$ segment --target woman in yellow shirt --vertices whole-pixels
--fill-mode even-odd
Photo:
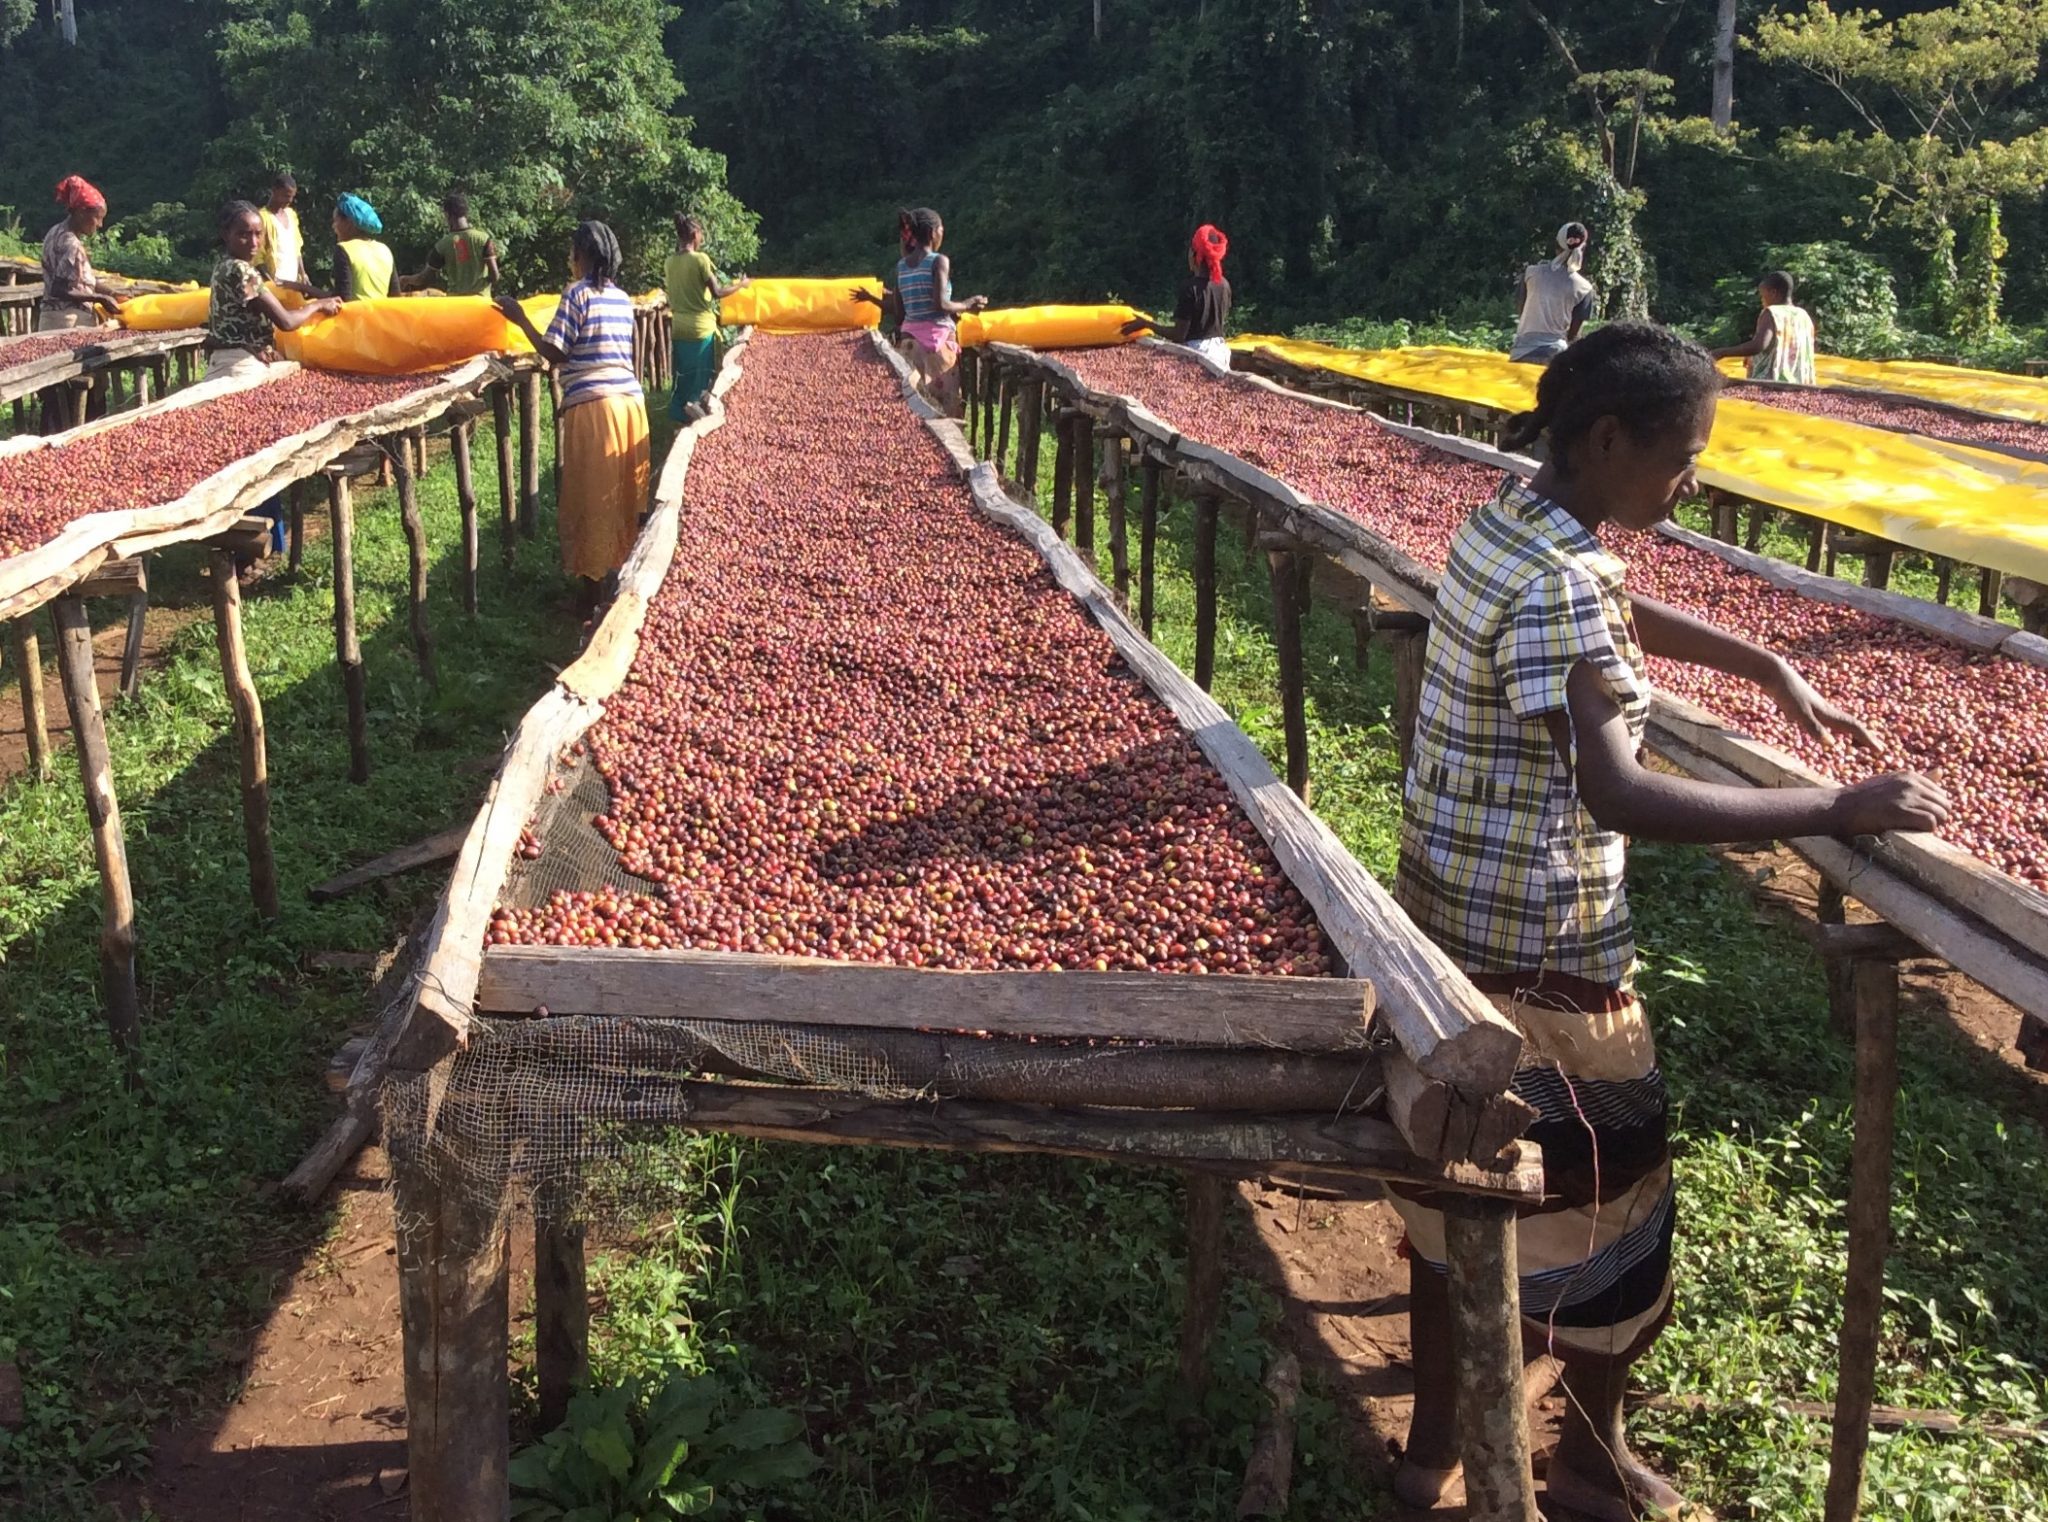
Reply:
[[[675,217],[678,249],[665,260],[665,281],[673,322],[673,382],[668,415],[679,424],[701,414],[700,408],[715,375],[717,320],[717,303],[750,283],[744,274],[729,284],[721,284],[711,258],[701,250],[706,234],[699,218],[679,212]]]

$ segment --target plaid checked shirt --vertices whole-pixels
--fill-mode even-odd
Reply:
[[[1631,986],[1636,953],[1624,890],[1625,840],[1593,823],[1557,756],[1543,715],[1564,709],[1567,676],[1585,659],[1605,677],[1640,745],[1651,688],[1624,594],[1625,566],[1565,510],[1512,477],[1459,528],[1442,578],[1428,644],[1416,740],[1406,785],[1396,899],[1459,966],[1471,973],[1565,972],[1621,989]]]

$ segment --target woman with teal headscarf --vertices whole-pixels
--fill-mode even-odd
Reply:
[[[378,240],[384,228],[380,216],[365,198],[352,192],[340,196],[331,222],[338,247],[335,262],[335,276],[331,291],[319,291],[304,285],[294,287],[304,294],[316,296],[335,295],[344,301],[397,295],[395,257],[389,246]]]

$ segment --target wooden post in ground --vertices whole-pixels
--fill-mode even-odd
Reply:
[[[1051,525],[1056,535],[1063,540],[1067,537],[1073,499],[1073,481],[1078,468],[1073,456],[1073,432],[1065,416],[1056,416],[1053,429],[1055,448]]]
[[[1194,680],[1206,693],[1213,683],[1217,611],[1216,555],[1219,508],[1216,496],[1204,490],[1196,496],[1194,563],[1196,640]]]
[[[270,826],[266,742],[262,705],[246,658],[241,619],[241,593],[233,551],[215,546],[210,553],[209,567],[216,636],[225,685],[234,716],[241,775],[241,796],[252,897],[261,916],[275,920],[282,912]]]
[[[1937,602],[1945,606],[1949,603],[1953,582],[1955,563],[1951,558],[1936,556],[1935,561],[1937,580]]]
[[[588,1379],[588,1307],[584,1227],[540,1222],[535,1227],[535,1327],[539,1428],[544,1432],[553,1430],[564,1420],[572,1393]]]
[[[1036,509],[1039,450],[1043,427],[1044,384],[1034,377],[1025,376],[1019,406],[1019,427],[1018,450],[1015,474],[1027,503]]]
[[[552,433],[553,451],[551,474],[554,492],[558,505],[560,501],[563,464],[561,442],[563,388],[560,375],[551,369],[548,374],[550,405],[549,414]]]
[[[51,749],[39,643],[30,615],[24,614],[10,623],[10,653],[16,668],[28,759],[31,771],[38,781],[47,780],[51,773]]]
[[[349,482],[344,471],[337,469],[327,472],[334,581],[334,615],[338,666],[343,688],[350,759],[349,777],[352,782],[367,783],[370,772],[367,732],[366,678],[356,624],[352,550],[352,504]]]
[[[1191,1403],[1198,1406],[1210,1383],[1210,1346],[1220,1313],[1224,1271],[1222,1252],[1227,1181],[1213,1174],[1191,1172],[1186,1176],[1187,1278],[1179,1347],[1179,1372],[1181,1384]]]
[[[1898,1081],[1897,1026],[1899,997],[1897,961],[1882,956],[1856,958],[1851,965],[1856,1021],[1854,1124],[1848,1216],[1848,1260],[1829,1476],[1825,1499],[1824,1522],[1854,1522],[1862,1494],[1883,1302],[1883,1280],[1889,1241],[1895,1110]]]
[[[1309,595],[1313,563],[1308,556],[1289,549],[1271,549],[1267,556],[1274,611],[1274,621],[1282,704],[1287,781],[1291,790],[1306,803],[1310,794],[1308,742],[1305,709],[1305,680],[1302,627]]]
[[[1713,537],[1724,543],[1731,544],[1737,543],[1737,527],[1738,503],[1735,498],[1717,489],[1709,488],[1706,494],[1711,510]]]
[[[1867,586],[1881,590],[1888,589],[1894,558],[1894,549],[1889,543],[1874,542],[1865,554],[1865,570],[1864,581]]]
[[[979,379],[981,394],[981,412],[980,445],[983,455],[992,457],[995,453],[995,421],[1001,377],[999,368],[992,354],[984,353],[979,366]]]
[[[1130,574],[1127,519],[1128,478],[1126,442],[1122,437],[1112,434],[1105,437],[1105,467],[1112,580],[1115,597],[1120,607],[1128,609],[1130,598]]]
[[[413,472],[409,440],[400,438],[400,448],[391,454],[395,464],[401,523],[408,547],[410,572],[408,608],[411,637],[420,671],[429,688],[438,689],[438,670],[426,610],[428,563],[428,549],[418,503],[416,479]]]
[[[1374,630],[1387,640],[1393,660],[1394,694],[1392,717],[1399,756],[1404,770],[1411,759],[1422,691],[1427,635],[1427,620],[1407,610],[1375,611]]]
[[[124,699],[131,700],[139,695],[141,680],[141,666],[149,602],[147,562],[140,557],[135,557],[136,585],[129,598],[118,691]]]
[[[1074,436],[1071,482],[1074,495],[1074,543],[1089,565],[1093,567],[1095,507],[1097,476],[1095,456],[1095,432],[1092,418],[1078,410],[1071,420]]]
[[[1832,558],[1828,543],[1829,535],[1829,523],[1823,519],[1816,518],[1809,520],[1809,542],[1805,568],[1810,572],[1819,573]]]
[[[288,554],[287,569],[295,577],[302,566],[304,543],[304,482],[294,480],[287,489],[288,513]]]
[[[85,796],[103,902],[100,955],[102,993],[107,1021],[116,1047],[132,1067],[140,1046],[140,1009],[134,962],[136,932],[134,907],[121,820],[94,667],[91,629],[83,599],[64,595],[53,603],[59,664]]]
[[[1147,453],[1141,465],[1139,605],[1142,630],[1150,639],[1154,627],[1156,590],[1156,546],[1163,467],[1158,460]]]
[[[1538,1522],[1530,1458],[1530,1440],[1524,1389],[1514,1204],[1466,1194],[1448,1195],[1444,1210],[1458,1417],[1470,1522]]]
[[[539,451],[540,375],[534,370],[520,375],[518,397],[521,459],[518,522],[521,536],[530,539],[537,535],[540,485]]]
[[[1989,566],[1980,569],[1979,612],[1982,617],[1995,619],[1998,614],[2002,589],[2002,572]]]
[[[465,421],[454,424],[450,433],[450,446],[453,459],[461,522],[462,556],[462,600],[465,613],[474,618],[478,612],[479,536],[478,509],[474,486],[471,447],[472,425]]]
[[[507,1233],[502,1215],[488,1215],[462,1196],[459,1186],[429,1178],[414,1164],[396,1170],[395,1193],[408,1450],[408,1483],[412,1514],[440,1522],[501,1522],[507,1506],[509,1449]]]
[[[1012,425],[1012,411],[1015,398],[1015,380],[1007,366],[999,366],[997,371],[998,391],[998,427],[994,459],[998,481],[1002,481],[1006,458],[1009,453]]]
[[[1763,534],[1771,515],[1771,509],[1761,504],[1751,503],[1748,510],[1747,525],[1744,541],[1744,547],[1753,553],[1760,552]]]
[[[494,422],[499,501],[501,516],[501,546],[504,563],[509,568],[514,560],[516,537],[516,515],[512,458],[511,401],[510,384],[506,382],[494,385],[490,392]]]

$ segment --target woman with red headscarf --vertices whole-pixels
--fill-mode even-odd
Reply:
[[[1228,250],[1228,238],[1217,227],[1204,223],[1191,238],[1189,257],[1190,274],[1178,293],[1173,323],[1169,329],[1148,318],[1134,319],[1123,328],[1128,335],[1150,330],[1188,347],[1220,369],[1230,369],[1229,351],[1224,336],[1232,301],[1231,287],[1223,273],[1223,262]]]
[[[39,309],[37,329],[44,332],[98,325],[100,308],[110,312],[119,304],[105,292],[92,267],[84,241],[103,224],[107,207],[104,196],[81,176],[70,175],[56,186],[56,199],[67,215],[49,230],[42,242],[40,258],[44,289]]]

